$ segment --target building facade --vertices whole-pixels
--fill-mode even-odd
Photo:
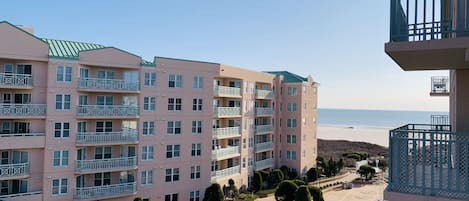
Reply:
[[[408,124],[390,131],[389,172],[389,184],[384,193],[385,200],[394,201],[428,201],[456,201],[469,200],[469,125],[467,121],[469,117],[469,108],[467,104],[469,97],[468,83],[469,77],[468,63],[469,31],[469,2],[464,0],[450,0],[434,1],[428,0],[410,1],[391,0],[391,15],[390,40],[385,46],[385,52],[405,71],[424,70],[449,70],[449,77],[432,77],[430,96],[449,96],[449,116],[436,115],[431,117],[431,124],[427,125],[415,124]]]
[[[215,182],[226,184],[229,179],[233,179],[238,187],[248,186],[253,171],[276,168],[286,165],[304,175],[309,168],[315,166],[316,150],[316,125],[317,85],[310,76],[306,78],[285,71],[273,72],[258,72],[215,63],[156,57],[151,61],[147,61],[138,56],[120,49],[96,44],[52,39],[39,38],[33,35],[32,30],[15,26],[7,22],[0,22],[0,151],[1,155],[0,174],[0,201],[33,200],[132,200],[137,197],[153,201],[201,200],[206,187]]]

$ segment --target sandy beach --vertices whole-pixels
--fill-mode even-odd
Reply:
[[[332,126],[323,126],[319,125],[317,128],[317,136],[319,139],[334,140],[339,140],[358,141],[371,143],[383,146],[388,148],[389,134],[389,129],[381,128],[356,127]]]

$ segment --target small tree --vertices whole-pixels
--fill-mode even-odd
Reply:
[[[376,172],[375,172],[374,168],[373,168],[368,165],[362,165],[364,166],[360,166],[359,170],[356,171],[363,177],[365,177],[365,180],[369,180],[374,176]]]
[[[282,200],[285,201],[294,201],[295,198],[294,195],[298,187],[294,182],[287,180],[285,180],[280,183],[276,191],[275,192],[275,199],[278,201]]]
[[[311,201],[312,199],[312,198],[307,186],[300,186],[297,190],[295,194],[295,201]]]
[[[229,186],[225,187],[224,185],[223,190],[225,196],[225,200],[227,200],[227,197],[230,200],[237,200],[238,196],[239,196],[239,192],[237,188],[233,179],[230,179],[228,180]]]
[[[258,191],[262,190],[263,183],[263,179],[261,173],[257,171],[256,172],[255,170],[253,179],[252,183],[252,187],[254,191]]]
[[[214,183],[205,190],[203,201],[224,201],[224,196],[220,186],[218,183]]]
[[[307,181],[310,182],[316,181],[318,178],[319,173],[317,169],[313,167],[314,168],[310,168],[307,172],[306,175],[307,173]]]
[[[343,169],[345,164],[344,163],[343,159],[341,158],[337,163],[337,165],[339,172]]]
[[[317,187],[313,186],[308,186],[309,191],[313,199],[313,201],[324,201],[323,195],[321,190]]]
[[[286,166],[284,165],[279,168],[282,172],[284,176],[284,180],[290,179],[289,176],[289,168]]]
[[[277,187],[280,182],[283,181],[284,176],[281,170],[277,169],[273,170],[269,175],[268,178],[269,184],[273,187]]]

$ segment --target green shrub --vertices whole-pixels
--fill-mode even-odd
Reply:
[[[214,183],[205,190],[203,201],[224,201],[224,196],[220,186],[218,183]]]
[[[322,190],[322,188],[318,188],[314,186],[308,186],[308,189],[313,199],[313,201],[324,201],[323,194],[321,190]]]
[[[258,191],[262,190],[263,184],[263,179],[261,173],[257,171],[256,172],[255,170],[254,175],[252,183],[252,187],[254,191]]]
[[[275,198],[277,201],[282,199],[283,197],[283,201],[294,201],[295,198],[294,195],[298,187],[294,182],[287,180],[285,180],[280,183],[276,191],[275,192]]]
[[[297,189],[297,190],[295,194],[295,201],[311,201],[312,198],[307,186],[303,186],[305,185],[301,186]]]

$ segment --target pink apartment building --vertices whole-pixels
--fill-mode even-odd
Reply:
[[[315,166],[316,150],[316,124],[317,86],[310,76],[306,78],[285,71],[277,72],[258,72],[215,63],[156,57],[153,62],[147,61],[136,55],[117,48],[88,43],[34,37],[32,30],[17,27],[7,22],[0,22],[0,152],[1,156],[0,173],[0,201],[57,200],[132,200],[137,197],[153,201],[202,201],[204,190],[214,181],[225,185],[230,178],[235,180],[237,187],[248,186],[254,170],[271,169],[286,165],[304,175],[309,168]]]

